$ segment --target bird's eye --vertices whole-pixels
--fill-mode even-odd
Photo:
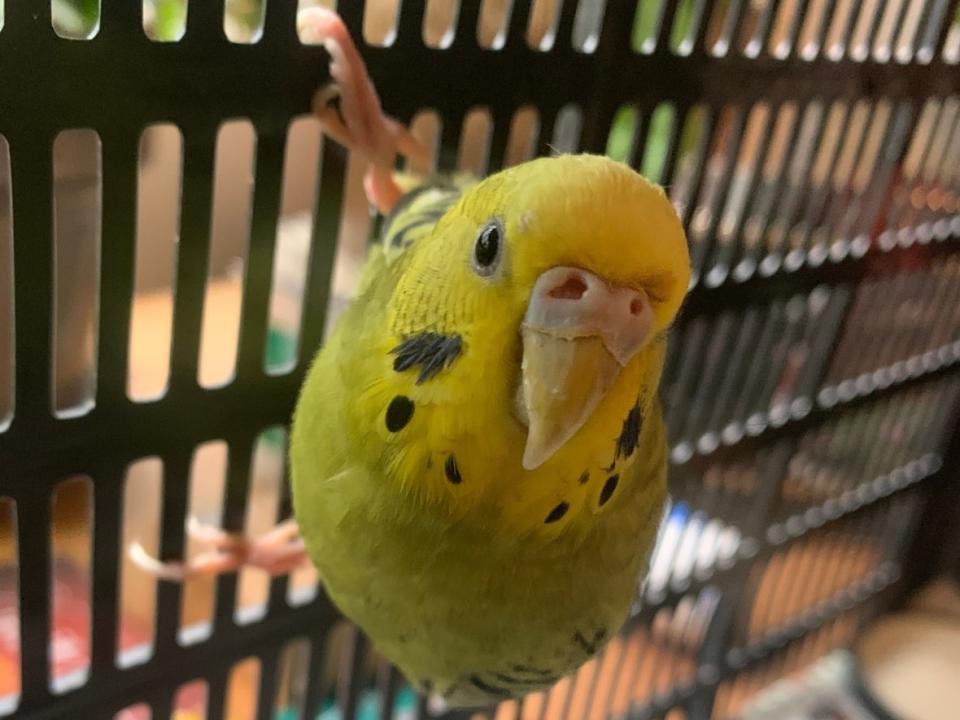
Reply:
[[[473,263],[475,271],[480,275],[485,276],[491,275],[497,267],[501,252],[503,229],[499,220],[495,219],[487,223],[480,231],[475,242]]]

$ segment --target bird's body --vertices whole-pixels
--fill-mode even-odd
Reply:
[[[383,242],[372,248],[356,297],[311,367],[294,419],[290,451],[294,504],[302,536],[331,598],[420,689],[435,691],[453,705],[478,704],[547,686],[588,659],[616,632],[628,613],[658,528],[666,493],[665,435],[656,394],[668,327],[685,293],[689,270],[683,231],[663,192],[624,166],[596,156],[565,156],[534,161],[493,176],[479,184],[424,187],[407,196],[386,221]],[[628,292],[642,337],[616,365],[597,337],[581,337],[577,328],[553,332],[554,312],[570,296],[575,303],[601,277],[604,303]],[[481,239],[492,227],[503,243],[488,269]],[[538,301],[533,297],[554,272],[575,273]],[[606,334],[601,341],[615,352],[628,341]],[[544,332],[532,307],[546,306]],[[556,380],[540,388],[543,373]],[[557,425],[557,415],[578,417]]]
[[[664,191],[626,166],[599,155],[570,155],[532,160],[481,180],[458,177],[413,186],[394,172],[397,152],[422,165],[430,153],[401,123],[385,115],[360,54],[340,17],[323,6],[298,12],[298,28],[329,52],[332,85],[325,87],[315,110],[326,132],[368,165],[363,184],[369,201],[387,215],[382,241],[371,249],[354,300],[313,362],[298,400],[291,431],[290,464],[295,518],[253,538],[190,520],[186,532],[201,550],[184,560],[163,562],[134,542],[127,554],[141,569],[172,582],[254,566],[280,576],[310,557],[330,597],[418,687],[454,705],[479,705],[546,687],[593,655],[617,631],[627,615],[654,542],[666,496],[666,447],[657,393],[668,331],[690,283],[689,255],[682,225]]]
[[[584,533],[562,533],[550,539],[506,537],[494,523],[453,522],[441,507],[427,509],[373,470],[354,466],[323,480],[300,482],[297,502],[311,504],[313,521],[300,527],[328,593],[339,608],[365,630],[382,653],[396,663],[420,690],[438,693],[453,705],[482,705],[498,698],[524,694],[552,684],[591,657],[619,628],[626,617],[662,512],[665,488],[661,422],[656,421],[643,434],[638,453],[658,466],[651,475],[643,478],[638,468],[629,472],[617,502]],[[574,490],[578,477],[557,478],[556,487]],[[582,493],[595,495],[606,480],[602,474]],[[336,432],[321,419],[314,425],[306,418],[304,428]]]

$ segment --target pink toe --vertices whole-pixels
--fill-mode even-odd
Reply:
[[[383,214],[389,213],[396,204],[402,195],[402,191],[390,175],[378,171],[374,168],[364,176],[364,189],[369,201]]]

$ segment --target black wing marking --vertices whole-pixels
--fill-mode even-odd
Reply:
[[[430,234],[436,224],[460,196],[461,190],[447,182],[439,181],[418,187],[401,198],[382,224],[381,241],[388,260],[392,260],[418,240]]]

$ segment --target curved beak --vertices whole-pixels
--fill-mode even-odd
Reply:
[[[517,399],[516,416],[529,427],[522,463],[525,469],[533,470],[548,460],[582,427],[615,382],[621,370],[647,342],[654,330],[654,317],[648,298],[642,290],[611,286],[597,275],[576,267],[557,267],[544,272],[535,283],[521,329],[523,345],[522,378]]]

